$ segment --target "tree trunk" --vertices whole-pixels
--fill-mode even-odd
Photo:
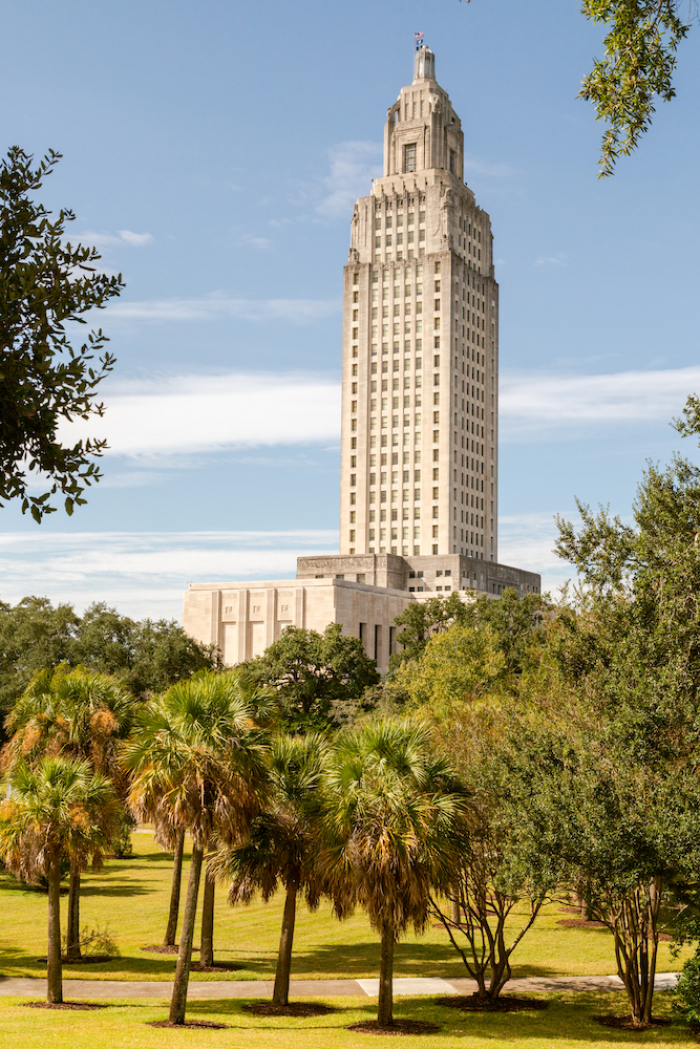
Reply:
[[[81,874],[74,861],[71,860],[66,927],[66,961],[78,961],[82,958],[80,943],[80,902]]]
[[[456,894],[451,900],[451,919],[454,925],[460,925],[462,917],[458,890],[455,890]]]
[[[170,1023],[184,1025],[186,1011],[188,986],[200,879],[203,855],[203,849],[193,843],[192,853],[181,935],[169,1016]]]
[[[62,984],[61,938],[60,919],[60,866],[58,857],[54,856],[49,862],[47,874],[48,878],[48,934],[47,957],[47,1001],[50,1005],[63,1003]]]
[[[200,964],[204,967],[210,967],[214,965],[213,939],[214,915],[215,880],[210,876],[208,863],[204,879],[203,906],[201,923]]]
[[[295,924],[298,884],[294,881],[290,881],[286,894],[277,964],[272,1003],[284,1006],[288,1005],[292,955]]]
[[[179,835],[176,843],[174,852],[172,881],[169,914],[164,943],[169,946],[174,946],[178,921],[180,896],[185,834],[183,830]]]
[[[381,941],[378,1008],[378,1024],[385,1027],[393,1025],[393,972],[394,932],[393,927],[386,925],[382,928]]]

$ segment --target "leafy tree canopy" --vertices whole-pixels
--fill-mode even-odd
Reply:
[[[83,344],[76,349],[66,332],[70,325],[87,323],[83,314],[103,306],[123,289],[121,276],[109,276],[95,269],[100,257],[95,248],[73,245],[66,240],[66,223],[75,220],[73,212],[62,208],[54,222],[49,211],[33,198],[61,158],[53,150],[34,168],[31,156],[14,146],[0,165],[0,425],[0,506],[18,497],[23,512],[30,511],[37,523],[56,509],[50,498],[60,491],[69,516],[75,505],[84,505],[83,491],[101,477],[94,460],[102,454],[107,443],[100,439],[81,440],[73,445],[62,444],[57,430],[62,421],[104,414],[103,405],[95,400],[95,390],[114,364],[114,357],[103,351],[107,338],[100,330],[90,332]],[[30,495],[30,474],[40,478],[47,489],[40,495]]]
[[[244,665],[247,673],[256,684],[273,687],[281,726],[287,731],[293,732],[336,728],[354,718],[362,708],[362,698],[365,691],[379,681],[375,663],[367,656],[359,639],[343,634],[341,624],[330,624],[322,634],[301,628],[289,627],[262,655]]]
[[[215,659],[211,647],[203,646],[189,637],[175,621],[135,621],[100,602],[90,606],[81,618],[68,603],[53,606],[47,598],[27,597],[14,606],[0,602],[0,712],[7,714],[36,673],[65,663],[70,666],[83,666],[92,671],[113,675],[137,695],[163,691],[176,682],[212,665]]]
[[[681,0],[583,0],[582,11],[588,19],[606,26],[607,32],[604,43],[604,58],[594,60],[593,69],[583,80],[580,96],[594,104],[597,118],[609,124],[602,141],[599,177],[610,176],[619,157],[630,154],[637,146],[642,135],[650,127],[658,99],[669,102],[676,94],[673,82],[679,42],[688,34],[690,26],[680,15]]]

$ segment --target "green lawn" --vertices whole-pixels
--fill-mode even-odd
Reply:
[[[129,860],[109,861],[102,873],[85,875],[81,922],[90,926],[107,924],[122,956],[109,963],[65,968],[64,976],[87,979],[171,979],[174,973],[175,957],[144,954],[140,947],[163,941],[170,887],[171,861],[146,832],[133,835],[135,856]],[[370,977],[377,975],[379,953],[377,940],[362,912],[340,924],[325,905],[314,915],[300,907],[295,944],[293,975],[295,979]],[[554,905],[546,909],[517,951],[514,976],[592,975],[614,973],[612,939],[608,931],[572,929],[556,924],[564,916]],[[269,979],[274,971],[281,914],[281,900],[230,908],[221,888],[217,905],[215,944],[217,958],[243,966],[236,974],[192,976],[204,979]],[[46,895],[20,886],[11,876],[2,872],[0,881],[3,921],[0,939],[0,974],[39,977],[46,969],[36,959],[46,953]],[[451,946],[443,929],[430,928],[422,938],[409,934],[396,950],[396,976],[441,976],[448,979],[466,975],[462,961]],[[659,971],[679,968],[666,943],[660,945]]]
[[[190,1030],[154,1029],[146,1023],[166,1017],[166,1002],[115,1003],[106,1009],[92,1012],[48,1011],[23,1008],[17,999],[0,999],[0,1045],[33,1049],[100,1049],[214,1049],[342,1049],[351,1045],[386,1046],[385,1040],[344,1030],[345,1025],[373,1017],[376,1005],[369,999],[323,999],[339,1011],[319,1018],[297,1019],[257,1018],[244,1012],[241,1000],[196,1002],[189,1005],[188,1018],[212,1020],[231,1025],[227,1030]],[[652,1030],[640,1035],[610,1030],[597,1024],[591,1017],[600,1013],[619,1012],[624,999],[619,994],[556,995],[547,1010],[500,1015],[463,1014],[434,1004],[427,998],[398,1000],[395,1016],[440,1024],[440,1032],[431,1036],[414,1036],[400,1042],[418,1049],[491,1049],[505,1045],[512,1049],[583,1049],[587,1046],[603,1049],[629,1045],[672,1047],[696,1045],[685,1028],[677,1026]],[[656,1015],[670,1015],[669,994],[658,994]]]

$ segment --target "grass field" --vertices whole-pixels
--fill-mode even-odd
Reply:
[[[157,847],[149,833],[134,833],[134,858],[109,862],[99,875],[86,874],[82,899],[82,924],[107,926],[121,953],[109,963],[64,967],[65,978],[170,980],[174,975],[175,957],[145,954],[140,948],[163,940],[170,889],[171,859]],[[379,955],[378,941],[361,911],[341,924],[332,915],[328,905],[311,915],[302,905],[298,918],[293,965],[294,979],[376,977]],[[566,916],[554,905],[544,911],[515,954],[514,976],[542,976],[607,974],[615,972],[612,939],[606,930],[571,929],[556,923]],[[193,975],[193,979],[269,979],[274,972],[281,916],[281,899],[231,909],[221,888],[218,892],[215,934],[216,959],[240,964],[242,968],[234,973]],[[0,936],[0,973],[9,976],[42,976],[46,967],[36,959],[46,954],[47,900],[45,894],[20,886],[11,875],[1,873],[0,886],[3,920]],[[448,979],[467,975],[461,960],[450,944],[444,931],[430,927],[422,938],[409,934],[396,950],[395,976],[439,976]],[[658,971],[677,969],[680,963],[672,957],[667,943],[660,944]]]
[[[345,1025],[372,1018],[377,1005],[369,999],[323,999],[339,1011],[322,1017],[303,1019],[256,1018],[244,1012],[242,1000],[194,1002],[188,1008],[189,1020],[210,1020],[231,1025],[225,1030],[184,1030],[158,1029],[147,1026],[148,1021],[164,1019],[166,1002],[112,1003],[108,1008],[91,1012],[47,1011],[24,1008],[17,999],[0,999],[0,1046],[40,1049],[138,1049],[302,1049],[343,1049],[347,1047],[387,1045],[386,1040],[345,1030]],[[621,1011],[623,995],[611,993],[596,995],[554,995],[548,1010],[495,1015],[463,1014],[434,1004],[428,999],[397,1000],[396,1017],[427,1021],[441,1026],[439,1034],[414,1036],[400,1042],[415,1049],[492,1049],[502,1046],[517,1049],[582,1049],[587,1046],[604,1049],[628,1045],[669,1047],[696,1046],[687,1029],[676,1025],[636,1034],[610,1030],[595,1022],[594,1015]],[[660,1016],[670,1016],[669,994],[659,994],[655,1013]]]

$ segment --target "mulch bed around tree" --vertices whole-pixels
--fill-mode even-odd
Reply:
[[[41,1002],[35,1002],[21,1003],[25,1007],[45,1009],[70,1010],[87,1011],[109,1008],[106,1004],[99,1003],[80,1001],[55,1003]]]
[[[547,1009],[549,1004],[547,1000],[507,995],[500,996],[493,1002],[484,1001],[475,994],[464,996],[446,996],[435,999],[435,1004],[465,1011],[494,1012],[517,1012],[529,1010],[542,1010]]]
[[[605,925],[602,921],[592,920],[578,917],[580,918],[563,919],[557,920],[556,924],[569,928],[579,928],[596,929],[605,928]]]
[[[177,955],[179,950],[179,945],[174,945],[155,944],[142,947],[140,949],[145,952],[170,955]],[[199,947],[192,947],[193,952],[199,951]]]
[[[660,1028],[670,1026],[673,1021],[667,1018],[663,1018],[653,1017],[651,1022],[643,1026],[635,1026],[627,1013],[626,1015],[604,1015],[594,1016],[593,1019],[600,1024],[611,1028],[628,1031],[641,1033],[652,1028]]]
[[[222,962],[215,962],[213,966],[205,966],[196,961],[191,963],[189,971],[196,972],[215,973],[237,971],[241,970],[243,966],[238,964]]]
[[[270,1002],[257,1002],[246,1004],[242,1007],[245,1011],[262,1016],[280,1016],[307,1017],[327,1015],[338,1011],[333,1008],[319,1003],[307,1002],[296,1002],[285,1005],[277,1005]]]
[[[182,1024],[175,1024],[167,1020],[162,1021],[155,1021],[147,1022],[147,1025],[157,1028],[192,1029],[205,1029],[218,1030],[229,1029],[231,1025],[209,1021],[186,1021]]]
[[[436,1025],[424,1022],[407,1020],[395,1020],[391,1026],[382,1026],[376,1021],[364,1021],[347,1026],[346,1029],[353,1032],[393,1036],[420,1035],[439,1033],[441,1028]]]

